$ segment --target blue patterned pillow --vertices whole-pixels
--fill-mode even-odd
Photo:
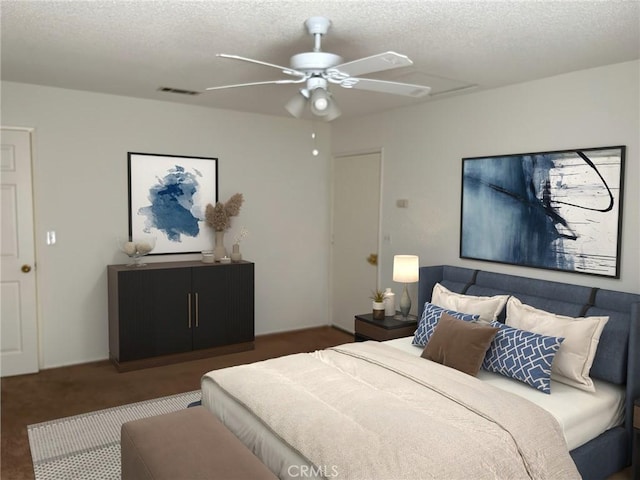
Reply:
[[[479,315],[461,313],[453,310],[449,310],[430,303],[426,302],[422,315],[417,328],[414,334],[414,338],[411,344],[424,347],[428,342],[443,312],[445,312],[458,319],[468,321],[478,321]]]
[[[551,367],[554,358],[564,338],[547,336],[511,327],[496,321],[490,323],[499,329],[483,361],[482,368],[489,371],[498,373],[525,383],[547,394],[551,393],[550,385]]]

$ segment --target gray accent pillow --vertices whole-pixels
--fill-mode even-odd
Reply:
[[[473,376],[476,376],[483,362],[486,353],[499,328],[458,319],[444,312],[441,316],[439,321],[421,356],[426,359],[431,360]]]

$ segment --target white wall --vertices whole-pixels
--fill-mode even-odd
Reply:
[[[640,293],[640,168],[638,154],[640,146],[640,62],[630,62],[473,94],[431,101],[417,106],[356,119],[344,119],[316,125],[323,156],[311,157],[310,123],[295,120],[6,82],[2,83],[2,125],[35,127],[34,174],[39,316],[42,364],[44,368],[108,358],[106,265],[127,260],[116,250],[115,237],[127,233],[128,209],[126,155],[128,151],[219,157],[220,199],[242,191],[246,200],[231,232],[243,225],[251,232],[241,247],[245,258],[256,262],[256,330],[258,334],[327,324],[328,318],[329,198],[329,147],[336,154],[383,148],[383,190],[382,235],[391,235],[391,243],[381,242],[381,285],[399,287],[391,282],[392,256],[398,253],[419,253],[422,265],[449,264]],[[458,259],[461,161],[462,157],[627,144],[621,279],[613,279]],[[56,230],[59,244],[49,247],[44,243],[46,230]],[[409,198],[409,209],[395,208],[397,198]],[[157,260],[194,258],[198,256],[161,256]]]
[[[383,198],[381,251],[382,287],[393,286],[400,292],[400,286],[391,282],[393,254],[419,254],[421,265],[448,264],[631,292],[640,293],[640,167],[639,163],[640,133],[640,62],[636,61],[573,73],[498,89],[431,101],[420,105],[358,119],[339,119],[332,123],[332,151],[337,154],[377,147],[384,148]],[[623,216],[621,277],[617,279],[512,266],[459,259],[461,181],[461,158],[488,155],[608,146],[627,145]],[[397,209],[394,202],[401,197],[409,199],[409,209]],[[391,235],[391,243],[382,241],[385,235]]]
[[[260,334],[328,324],[328,195],[330,128],[325,124],[316,126],[322,156],[311,156],[311,124],[297,120],[202,108],[178,104],[13,83],[2,82],[2,126],[35,127],[33,163],[41,367],[47,368],[108,358],[106,265],[126,262],[126,257],[117,251],[116,237],[128,233],[127,151],[219,157],[219,199],[224,201],[235,192],[244,193],[245,201],[239,216],[235,217],[226,241],[228,249],[234,232],[244,225],[250,232],[241,245],[244,258],[256,263],[256,332]],[[199,255],[147,257],[152,261],[199,259]],[[45,231],[56,230],[58,243],[54,246],[45,246]]]

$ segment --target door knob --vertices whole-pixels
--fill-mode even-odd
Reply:
[[[24,273],[29,273],[31,270],[31,266],[26,264],[21,266],[21,271]]]
[[[378,261],[378,255],[373,253],[368,256],[367,261],[369,263],[372,265],[376,266]]]

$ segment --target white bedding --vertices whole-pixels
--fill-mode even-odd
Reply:
[[[316,480],[325,479],[321,472],[311,472],[312,464],[304,457],[268,428],[262,422],[215,383],[205,376],[202,380],[202,404],[216,415],[223,423],[231,431],[273,472],[282,480],[293,480],[302,478],[301,469],[306,468],[304,479]],[[299,466],[291,469],[291,465]]]
[[[556,382],[552,382],[552,395],[546,395],[522,383],[488,372],[480,371],[479,378],[494,386],[525,398],[550,412],[558,420],[570,451],[611,427],[622,423],[622,414],[624,399],[624,390],[608,383],[596,380],[596,393],[585,392]],[[242,405],[238,403],[205,376],[202,382],[203,404],[212,411],[273,471],[282,479],[300,478],[303,473],[305,478],[322,478],[332,472],[317,472],[307,459],[268,428]],[[413,356],[419,356],[423,349],[411,345],[412,336],[400,339],[383,342]],[[298,465],[291,471],[291,465]]]
[[[624,412],[625,390],[620,386],[594,379],[596,389],[595,393],[583,391],[552,380],[551,394],[547,395],[525,384],[495,373],[480,370],[478,378],[501,389],[520,396],[542,407],[554,416],[562,428],[569,450],[573,450],[607,430],[622,423],[624,419]],[[419,357],[424,348],[411,345],[413,337],[405,337],[384,342],[389,345]]]
[[[421,478],[427,475],[436,478],[459,478],[462,474],[477,478],[580,478],[565,448],[561,430],[550,414],[532,403],[513,395],[496,395],[495,388],[474,378],[376,342],[358,344],[349,344],[309,354],[301,354],[209,372],[203,379],[203,392],[210,389],[204,385],[217,384],[276,432],[288,445],[295,445],[302,455],[317,466],[334,466],[344,478],[370,478],[373,471],[385,478]],[[246,427],[236,424],[231,429],[245,441],[247,436]],[[210,405],[211,396],[203,394],[203,404],[217,413],[216,400]],[[261,446],[249,441],[253,450],[262,458]],[[248,431],[249,440],[263,440]],[[428,426],[429,434],[425,436],[421,426]],[[351,401],[351,395],[360,399],[357,403]],[[229,425],[227,413],[221,419]],[[335,476],[332,470],[324,476]],[[403,439],[398,452],[398,439]],[[278,474],[282,471],[269,465]]]

